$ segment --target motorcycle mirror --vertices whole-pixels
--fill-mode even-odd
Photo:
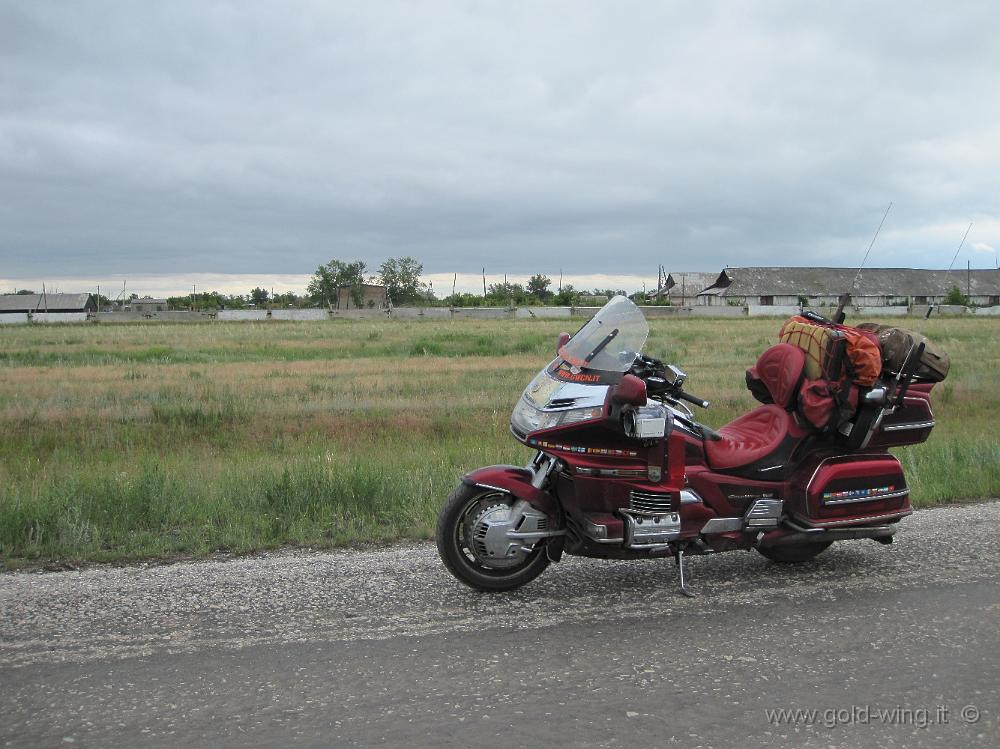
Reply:
[[[641,406],[646,405],[647,399],[646,384],[639,378],[630,374],[626,374],[616,386],[612,396],[612,401],[616,403],[626,405]]]
[[[557,339],[556,353],[558,354],[559,350],[569,342],[571,338],[570,334],[566,332],[561,332]]]

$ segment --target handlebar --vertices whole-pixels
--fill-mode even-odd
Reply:
[[[689,394],[681,390],[677,390],[673,395],[679,399],[686,401],[704,409],[709,408],[710,402],[695,396]]]

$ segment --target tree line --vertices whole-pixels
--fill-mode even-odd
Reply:
[[[559,306],[572,306],[580,303],[580,297],[611,297],[618,294],[628,295],[624,289],[576,289],[569,283],[554,289],[552,279],[541,273],[533,274],[526,284],[507,282],[487,284],[483,294],[454,293],[439,298],[431,286],[421,280],[424,265],[410,256],[386,259],[374,273],[369,273],[367,263],[362,260],[346,261],[334,258],[318,267],[311,277],[303,295],[288,291],[275,294],[263,287],[255,287],[245,294],[230,294],[213,290],[166,297],[168,309],[208,311],[224,309],[336,307],[345,294],[350,297],[350,308],[364,307],[364,285],[371,284],[385,287],[386,302],[394,306],[453,306],[457,307],[546,305]],[[114,299],[101,295],[97,298],[100,309],[105,310],[123,306],[140,298],[132,293],[128,300]],[[656,295],[636,292],[631,297],[646,304],[670,304],[665,298],[657,300]],[[34,293],[22,289],[19,293]],[[585,304],[594,301],[584,298]]]

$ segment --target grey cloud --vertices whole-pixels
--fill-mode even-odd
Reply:
[[[998,40],[1000,13],[991,2],[939,5],[840,3],[824,9],[796,3],[678,4],[482,3],[31,3],[0,5],[0,260],[4,274],[148,272],[307,272],[331,256],[379,260],[404,253],[420,256],[428,271],[474,271],[483,265],[512,274],[575,267],[579,273],[643,273],[661,261],[672,268],[711,269],[730,264],[847,264],[859,261],[889,199],[895,205],[877,253],[877,265],[947,265],[961,232],[949,243],[936,227],[978,221],[971,240],[998,246]]]

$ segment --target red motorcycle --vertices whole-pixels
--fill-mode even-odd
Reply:
[[[775,562],[796,563],[812,559],[838,540],[867,539],[889,545],[901,519],[912,512],[901,464],[886,449],[926,441],[935,423],[929,400],[934,382],[920,376],[925,342],[914,342],[895,370],[881,364],[866,379],[848,346],[859,332],[807,312],[795,325],[820,329],[820,351],[810,350],[810,341],[784,342],[767,349],[747,375],[747,383],[762,405],[715,431],[697,421],[687,404],[707,408],[709,403],[685,390],[686,374],[640,353],[649,333],[644,315],[629,299],[616,296],[574,335],[560,334],[556,358],[531,381],[512,412],[510,429],[515,439],[537,451],[528,466],[491,466],[468,473],[446,502],[438,517],[436,540],[443,563],[461,582],[482,591],[507,591],[531,581],[563,554],[622,559],[673,557],[679,570],[681,591],[687,595],[685,556],[754,549]]]

